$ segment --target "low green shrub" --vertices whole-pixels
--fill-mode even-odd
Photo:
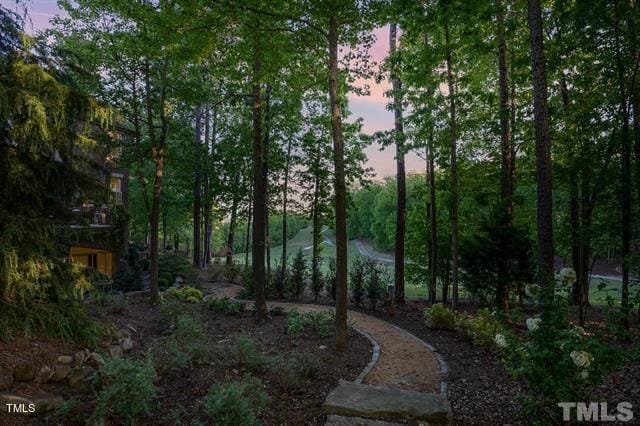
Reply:
[[[109,358],[104,365],[96,374],[96,382],[100,384],[100,389],[97,394],[96,406],[94,416],[100,422],[110,411],[131,423],[136,417],[149,413],[151,408],[152,402],[156,395],[157,390],[154,384],[155,373],[153,363],[149,360],[136,361],[129,358]]]
[[[302,249],[299,249],[295,256],[292,263],[287,281],[287,287],[286,296],[290,299],[298,299],[303,293],[305,287],[305,283],[308,273],[308,266],[303,253]]]
[[[184,368],[194,363],[203,363],[208,359],[210,353],[207,344],[207,339],[200,320],[190,315],[180,315],[177,319],[174,327],[171,331],[166,341],[166,349],[169,355],[168,362],[168,367],[172,369],[177,369]]]
[[[234,365],[240,366],[252,371],[258,372],[262,370],[272,368],[277,361],[276,357],[264,353],[262,345],[243,333],[233,335],[230,347],[230,359]]]
[[[488,309],[484,308],[479,310],[475,315],[463,315],[458,318],[457,325],[466,336],[471,339],[474,344],[480,346],[492,346],[495,342],[495,335],[500,334],[506,335],[507,331],[505,326],[495,314],[492,314]]]
[[[169,288],[167,294],[171,297],[191,303],[198,303],[203,297],[203,293],[199,289],[189,286],[185,286],[183,287],[173,287]]]
[[[326,291],[328,295],[332,300],[336,301],[336,294],[337,272],[337,266],[335,258],[329,258],[327,266],[328,266],[328,271],[325,277],[325,281]]]
[[[369,271],[369,265],[365,257],[359,256],[353,261],[351,269],[349,272],[349,287],[351,291],[351,300],[356,306],[360,306],[365,297],[365,289],[368,271]]]
[[[308,352],[301,352],[295,351],[288,354],[280,367],[279,372],[280,378],[285,386],[289,388],[297,388],[301,386],[304,379],[307,379],[315,377],[319,369],[319,363],[317,358],[312,354]]]
[[[436,329],[453,330],[456,324],[456,314],[441,303],[437,303],[424,310],[424,315],[426,326],[432,329]]]
[[[275,266],[275,271],[273,277],[273,283],[275,292],[277,297],[282,298],[284,297],[285,291],[289,286],[288,283],[289,279],[286,264],[280,264]]]
[[[213,385],[207,394],[201,401],[202,408],[205,413],[210,424],[226,426],[252,426],[261,424],[257,416],[266,406],[269,400],[268,396],[263,389],[263,385],[259,379],[251,377],[246,377],[241,381],[231,381]]]
[[[244,303],[233,302],[230,298],[226,297],[219,299],[209,299],[207,303],[208,303],[209,308],[217,312],[220,312],[228,314],[236,314],[244,311],[245,307]]]
[[[162,253],[158,259],[158,272],[160,288],[164,289],[173,285],[178,276],[182,277],[184,284],[194,284],[198,282],[198,275],[196,270],[192,265],[188,258],[183,254],[178,252]]]
[[[387,297],[387,285],[385,284],[388,279],[386,270],[382,266],[372,259],[367,258],[366,261],[368,271],[367,271],[365,283],[365,292],[373,311],[375,311],[379,302],[384,301]]]
[[[326,310],[315,312],[299,313],[297,310],[293,310],[288,313],[285,323],[285,333],[294,336],[298,335],[308,326],[312,327],[321,337],[326,337],[332,334],[333,330],[333,326],[335,319],[335,313],[330,310]]]

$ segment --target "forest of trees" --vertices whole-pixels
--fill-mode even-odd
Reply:
[[[638,264],[636,239],[640,209],[640,84],[637,77],[640,51],[636,38],[637,7],[634,2],[552,2],[541,5],[536,1],[323,2],[274,1],[268,8],[258,2],[138,2],[85,0],[61,3],[67,15],[54,20],[51,28],[25,43],[18,37],[19,19],[3,11],[3,66],[21,79],[27,76],[16,68],[21,62],[78,92],[69,103],[85,98],[111,115],[107,126],[125,129],[115,142],[131,172],[130,193],[131,239],[150,247],[151,301],[158,302],[158,253],[165,247],[188,247],[195,267],[207,265],[215,255],[247,252],[249,243],[259,314],[267,314],[261,289],[271,266],[270,247],[292,237],[308,219],[316,236],[325,224],[335,233],[337,255],[338,321],[344,324],[349,238],[370,238],[379,249],[395,250],[395,299],[403,304],[405,280],[428,286],[431,302],[436,302],[436,288],[446,282],[453,308],[457,306],[460,286],[491,288],[493,302],[507,311],[512,294],[534,279],[551,298],[556,258],[563,259],[576,271],[574,298],[580,306],[588,304],[590,270],[594,262],[605,257],[622,265],[621,307],[628,313],[633,303],[633,277]],[[395,118],[393,130],[362,136],[362,121],[349,119],[347,93],[367,94],[362,78],[390,79],[388,99]],[[3,103],[3,139],[26,140],[35,130],[29,118],[21,129],[22,110],[51,126],[60,121],[44,103],[24,109],[12,101]],[[395,147],[397,175],[381,183],[367,168],[363,148],[372,143]],[[389,54],[382,64],[373,64],[367,53],[373,42],[372,29],[388,26]],[[424,174],[406,174],[404,156],[413,152],[424,160]],[[18,257],[15,227],[3,226],[3,243]],[[3,78],[3,100],[22,96],[12,79]],[[2,288],[12,288],[9,276],[5,265]],[[2,172],[14,179],[6,162]],[[56,138],[48,128],[39,132]]]

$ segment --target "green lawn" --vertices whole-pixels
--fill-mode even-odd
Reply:
[[[594,304],[607,304],[607,295],[615,300],[619,300],[620,294],[621,281],[612,279],[592,278],[590,285],[590,302]],[[289,262],[295,256],[298,250],[302,249],[306,259],[310,262],[311,256],[311,247],[312,242],[311,227],[310,226],[301,229],[287,244]],[[335,239],[328,231],[323,234],[329,242],[321,245],[321,257],[326,258],[335,258],[336,254]],[[427,297],[427,290],[426,286],[416,285],[406,285],[405,292],[407,298],[423,298]],[[282,256],[282,245],[271,247],[271,262],[272,268],[280,264]],[[360,255],[357,247],[355,241],[349,241],[348,246],[348,257],[351,262]],[[365,244],[366,249],[372,254],[376,256],[387,257],[387,253],[378,252],[369,245]],[[243,263],[245,257],[244,253],[238,253],[234,255],[235,262]],[[384,262],[383,264],[387,267],[391,276],[393,273],[393,263]],[[321,269],[326,272],[327,265],[323,262]],[[604,282],[605,286],[601,291],[598,287]],[[461,288],[461,296],[464,297],[464,292]]]

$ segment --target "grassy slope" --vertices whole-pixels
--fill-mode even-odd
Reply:
[[[607,294],[615,300],[619,299],[620,293],[621,281],[610,279],[595,278],[591,280],[590,293],[590,302],[596,304],[605,304],[607,299]],[[287,244],[288,256],[290,262],[297,252],[301,249],[309,262],[311,258],[311,247],[312,242],[311,227],[310,226],[301,229]],[[321,257],[328,258],[335,258],[336,254],[335,239],[329,232],[325,232],[324,235],[326,240],[330,241],[330,244],[322,244]],[[419,286],[407,285],[405,290],[407,297],[427,297],[426,286]],[[271,262],[272,268],[280,264],[282,255],[282,245],[271,247]],[[359,254],[355,241],[349,241],[348,248],[348,257],[352,262]],[[365,243],[365,246],[370,253],[376,256],[389,257],[389,253],[380,252],[373,249],[371,245]],[[235,260],[240,263],[244,262],[244,253],[238,253],[233,256]],[[599,284],[604,282],[607,286],[601,292],[598,288]],[[384,265],[391,269],[393,265],[385,262]],[[322,267],[326,269],[326,262]]]

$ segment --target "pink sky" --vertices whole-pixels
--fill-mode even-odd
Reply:
[[[364,121],[363,132],[368,133],[391,129],[394,123],[392,112],[386,109],[388,99],[383,95],[388,86],[388,82],[384,81],[378,84],[373,80],[367,81],[371,89],[370,95],[364,96],[349,95],[351,119],[362,117]],[[27,33],[49,27],[49,19],[61,12],[57,4],[57,0],[32,0],[27,3],[31,22],[27,23],[26,27]],[[395,174],[395,168],[394,147],[389,147],[382,151],[376,144],[365,149],[368,160],[367,166],[373,168],[378,179]],[[388,37],[388,26],[374,30],[376,40],[370,52],[373,61],[380,63],[387,55],[389,46]],[[407,172],[417,171],[421,172],[424,168],[423,161],[414,154],[410,153],[406,156],[406,166]],[[0,5],[11,10],[16,8],[14,0],[0,0]]]

